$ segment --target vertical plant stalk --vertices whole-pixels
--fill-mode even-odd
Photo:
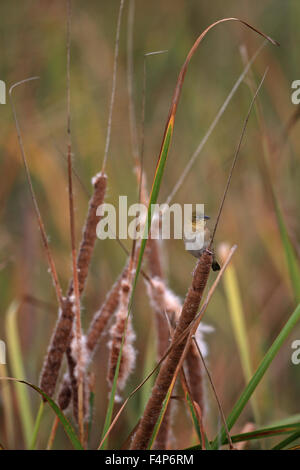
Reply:
[[[189,370],[188,356],[191,350],[192,342],[188,348],[187,353],[185,357],[185,367],[182,367],[179,374],[181,386],[183,390],[186,403],[190,411],[193,423],[200,442],[204,451],[205,447],[205,433],[203,423],[203,414],[202,410],[203,406],[199,406],[199,403],[193,398],[198,395],[193,392],[190,385],[194,386],[196,381],[199,377],[198,373],[199,368],[199,363],[198,365],[195,361],[193,371]],[[169,320],[169,329],[171,338],[173,338],[174,328]],[[200,377],[199,384],[195,384],[201,389],[201,399],[202,397],[202,377]],[[187,369],[187,373],[192,372],[192,377],[189,377],[189,382],[186,376],[185,369]],[[171,399],[165,412],[166,414],[171,403]],[[192,381],[195,375],[195,382]],[[161,430],[159,429],[158,436]],[[163,424],[162,421],[160,428]]]
[[[67,124],[68,146],[67,152],[68,170],[68,182],[69,204],[70,233],[71,239],[71,246],[72,258],[74,298],[73,302],[74,306],[71,308],[75,310],[75,333],[77,352],[77,374],[78,396],[78,419],[80,439],[83,446],[84,438],[84,425],[83,402],[83,382],[84,378],[83,373],[82,342],[81,312],[80,309],[80,297],[76,250],[75,229],[74,200],[72,173],[72,152],[71,129],[70,89],[70,60],[71,38],[71,25],[72,5],[71,0],[68,0],[67,5]]]
[[[134,160],[138,162],[139,158],[139,154],[136,119],[134,103],[133,84],[133,28],[134,22],[135,4],[135,0],[130,0],[129,3],[128,17],[127,32],[127,81],[129,101],[129,120],[130,128],[131,146],[133,153]]]
[[[172,342],[176,344],[171,350],[168,356],[161,366],[161,368],[152,391],[152,393],[140,422],[139,426],[132,442],[131,449],[146,449],[148,445],[163,404],[172,381],[178,364],[187,342],[187,337],[183,338],[177,345],[176,342],[181,335],[190,325],[196,316],[198,308],[204,292],[207,282],[212,263],[212,253],[205,251],[196,266],[193,276],[193,280],[186,297],[178,324],[175,330]]]
[[[37,442],[39,428],[40,428],[41,421],[45,404],[45,402],[41,400],[40,405],[34,427],[32,437],[30,448],[30,450],[35,450]]]
[[[112,89],[108,119],[106,141],[102,169],[102,173],[104,173],[108,157],[110,142],[111,131],[113,110],[115,98],[116,85],[117,73],[118,62],[119,50],[119,44],[120,34],[122,15],[124,4],[124,0],[121,0],[120,3],[117,25],[114,56],[113,74]]]
[[[50,435],[48,441],[47,446],[47,450],[51,450],[53,446],[54,441],[58,427],[60,421],[57,415],[56,415],[54,419],[53,425],[52,426]]]
[[[88,212],[78,256],[77,264],[79,289],[80,295],[83,292],[96,239],[96,227],[99,220],[96,215],[96,208],[103,203],[107,185],[107,177],[104,172],[108,156],[111,130],[112,116],[115,94],[120,30],[124,0],[121,0],[120,4],[117,28],[114,59],[113,82],[109,114],[107,132],[102,171],[95,176],[92,181],[94,188],[94,192],[90,200]],[[71,340],[71,333],[74,315],[72,309],[72,304],[69,299],[73,293],[73,280],[69,285],[67,297],[63,302],[58,321],[51,339],[50,344],[43,368],[40,381],[41,387],[49,396],[53,396],[64,353],[66,352]]]
[[[148,255],[148,249],[151,258],[148,262],[152,278],[151,282],[147,286],[147,291],[151,306],[154,311],[157,337],[157,360],[159,361],[168,349],[170,342],[170,333],[168,323],[169,319],[179,318],[182,308],[181,300],[166,286],[165,282],[162,278],[162,274],[160,262],[158,254],[158,245],[157,241],[149,237],[145,255]],[[172,402],[170,401],[165,413],[158,433],[155,441],[154,448],[161,450],[166,449],[168,444],[171,428],[171,414]],[[155,261],[157,256],[157,264]]]

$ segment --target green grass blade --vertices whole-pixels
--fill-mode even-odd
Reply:
[[[231,437],[232,442],[235,443],[261,439],[275,437],[281,435],[293,433],[286,439],[287,445],[292,442],[298,437],[300,437],[300,423],[296,423],[291,425],[274,426],[270,427],[262,428],[255,431],[233,435]],[[197,445],[192,447],[186,450],[198,450],[201,448]],[[225,444],[228,443],[227,437],[223,443]],[[281,443],[274,447],[275,450]]]
[[[300,425],[299,423],[290,425],[268,427],[260,429],[247,433],[243,433],[231,436],[233,442],[238,443],[236,442],[241,442],[245,441],[254,440],[270,437],[274,437],[280,435],[292,433],[296,431],[300,432]]]
[[[271,346],[264,357],[252,378],[242,393],[235,405],[227,420],[228,429],[230,430],[236,422],[247,403],[267,370],[281,347],[294,327],[300,319],[300,304],[299,304],[284,326]],[[218,448],[219,442],[223,445],[226,440],[226,433],[224,427],[223,427],[219,434],[215,439],[212,446],[215,450]]]
[[[30,446],[30,450],[34,450],[36,446],[38,434],[42,418],[44,407],[44,401],[41,401],[40,405],[36,419],[33,432],[32,441]]]
[[[280,207],[275,194],[273,189],[273,197],[278,226],[280,233],[285,255],[287,265],[293,289],[294,296],[297,304],[300,302],[300,268],[298,260],[293,246],[290,240],[285,224],[283,216],[281,212]]]
[[[25,379],[25,374],[22,355],[18,333],[17,316],[19,305],[17,302],[13,302],[8,309],[6,316],[6,336],[8,351],[9,364],[13,375],[21,379]],[[19,383],[14,384],[15,388],[22,429],[27,449],[30,446],[34,427],[33,417],[32,417],[30,401],[28,393],[28,390],[24,389]]]
[[[271,422],[270,425],[275,426],[281,426],[293,424],[298,424],[300,421],[300,414],[298,413],[299,414],[292,415],[282,419],[276,419],[276,420]]]
[[[272,448],[272,450],[279,450],[283,449],[290,444],[299,438],[300,438],[300,430],[299,430],[295,432]],[[299,426],[300,428],[300,425]]]
[[[88,444],[90,442],[92,427],[93,422],[93,418],[95,399],[95,395],[94,391],[92,391],[90,392],[89,401],[89,412],[88,431],[88,436],[87,440]]]
[[[1,380],[9,380],[15,382],[19,384],[24,384],[28,386],[40,394],[43,399],[46,400],[55,413],[59,419],[75,450],[84,450],[81,444],[79,439],[76,434],[74,429],[68,420],[53,399],[49,397],[46,393],[37,386],[27,381],[9,377],[5,377],[0,379]]]

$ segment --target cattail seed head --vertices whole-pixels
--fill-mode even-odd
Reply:
[[[120,302],[119,308],[116,314],[116,320],[110,331],[111,340],[109,342],[110,357],[109,361],[108,376],[107,376],[109,385],[112,386],[115,374],[123,337],[125,329],[126,329],[118,377],[117,386],[119,391],[123,390],[130,375],[135,367],[136,357],[136,352],[133,345],[135,339],[135,335],[132,324],[131,317],[128,317],[128,310],[129,298],[131,290],[131,286],[125,278],[121,283]]]
[[[72,396],[72,391],[69,377],[69,373],[65,373],[62,384],[59,393],[58,398],[58,402],[59,406],[62,411],[66,410],[69,406]]]

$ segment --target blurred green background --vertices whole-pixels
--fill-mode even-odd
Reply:
[[[286,126],[296,109],[291,100],[291,82],[300,78],[299,56],[300,38],[300,5],[298,0],[225,1],[177,0],[151,1],[137,0],[135,10],[134,33],[134,96],[139,134],[141,129],[141,118],[144,53],[167,49],[167,53],[147,58],[146,120],[145,125],[145,170],[150,188],[170,103],[179,70],[196,37],[211,23],[223,17],[240,17],[280,42],[279,48],[268,44],[259,55],[252,69],[256,84],[268,66],[269,71],[259,97],[271,148],[275,149],[271,156],[272,177],[290,237],[299,256],[299,163],[300,144],[295,124],[283,148],[278,154]],[[66,160],[66,7],[63,1],[19,1],[13,0],[0,5],[0,31],[1,45],[0,78],[9,86],[20,80],[37,75],[41,79],[18,88],[14,95],[33,181],[62,284],[65,288],[71,275],[71,269]],[[250,346],[252,363],[255,367],[295,307],[295,303],[273,206],[268,193],[262,167],[263,154],[262,138],[256,117],[253,112],[216,237],[216,249],[221,242],[239,245],[233,261],[237,273]],[[5,340],[5,319],[7,310],[12,301],[31,296],[45,303],[35,304],[23,301],[18,316],[22,355],[27,379],[37,385],[43,360],[57,314],[55,294],[49,275],[23,167],[10,105],[6,104],[0,108],[0,206],[1,210],[0,253],[0,339]],[[71,96],[74,166],[84,185],[91,191],[90,178],[101,169],[103,157],[112,79],[114,43],[119,1],[81,1],[73,0],[71,64]],[[184,85],[176,119],[174,136],[159,199],[165,201],[208,128],[244,66],[240,47],[245,45],[250,58],[263,42],[262,38],[237,23],[227,23],[210,32],[192,60]],[[214,222],[232,159],[252,95],[246,80],[238,90],[173,202],[203,204]],[[138,197],[129,132],[126,47],[128,4],[126,0],[120,38],[120,52],[111,144],[107,168],[108,180],[107,202],[116,203],[119,195],[128,195],[130,203],[136,202]],[[216,329],[207,339],[210,351],[208,363],[225,412],[229,412],[245,383],[230,320],[226,296],[221,282],[204,319]],[[256,393],[262,425],[299,413],[300,367],[291,363],[291,342],[300,338],[299,325],[275,360]],[[126,256],[115,240],[98,241],[83,302],[83,324],[85,328],[124,265]],[[131,378],[127,392],[145,376],[145,358],[154,338],[153,314],[141,279],[135,301],[133,320],[137,335],[136,346],[138,354],[136,371]],[[163,245],[165,274],[171,288],[183,298],[190,282],[195,260],[185,252],[182,241],[170,240]],[[106,366],[107,355],[105,335],[92,366],[96,379],[96,397],[91,446],[99,443],[107,402]],[[135,425],[143,407],[146,393],[141,391],[129,404],[114,433],[113,444],[119,446]],[[75,182],[77,241],[80,237],[88,199],[80,184]],[[213,436],[220,424],[214,398],[208,389],[207,431]],[[185,446],[185,431],[191,425],[183,404],[179,404],[182,425],[173,446]],[[16,398],[13,394],[15,429],[14,448],[24,448]],[[45,446],[54,414],[49,410],[45,413],[39,438],[41,449]],[[3,403],[0,396],[0,441],[6,444]],[[245,423],[254,419],[248,406],[234,430],[239,432]],[[69,448],[69,442],[60,428],[54,448]],[[30,391],[31,413],[36,414],[40,398]],[[7,370],[11,376],[11,358],[7,355]]]

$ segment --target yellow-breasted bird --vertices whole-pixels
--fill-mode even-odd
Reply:
[[[205,215],[197,213],[194,211],[192,215],[192,220],[186,222],[184,228],[184,241],[186,250],[191,254],[197,258],[200,258],[205,249],[209,247],[211,240],[211,235],[210,231],[206,226],[206,221],[211,218]],[[214,272],[220,270],[220,265],[216,260],[213,253],[213,257],[212,268]]]

